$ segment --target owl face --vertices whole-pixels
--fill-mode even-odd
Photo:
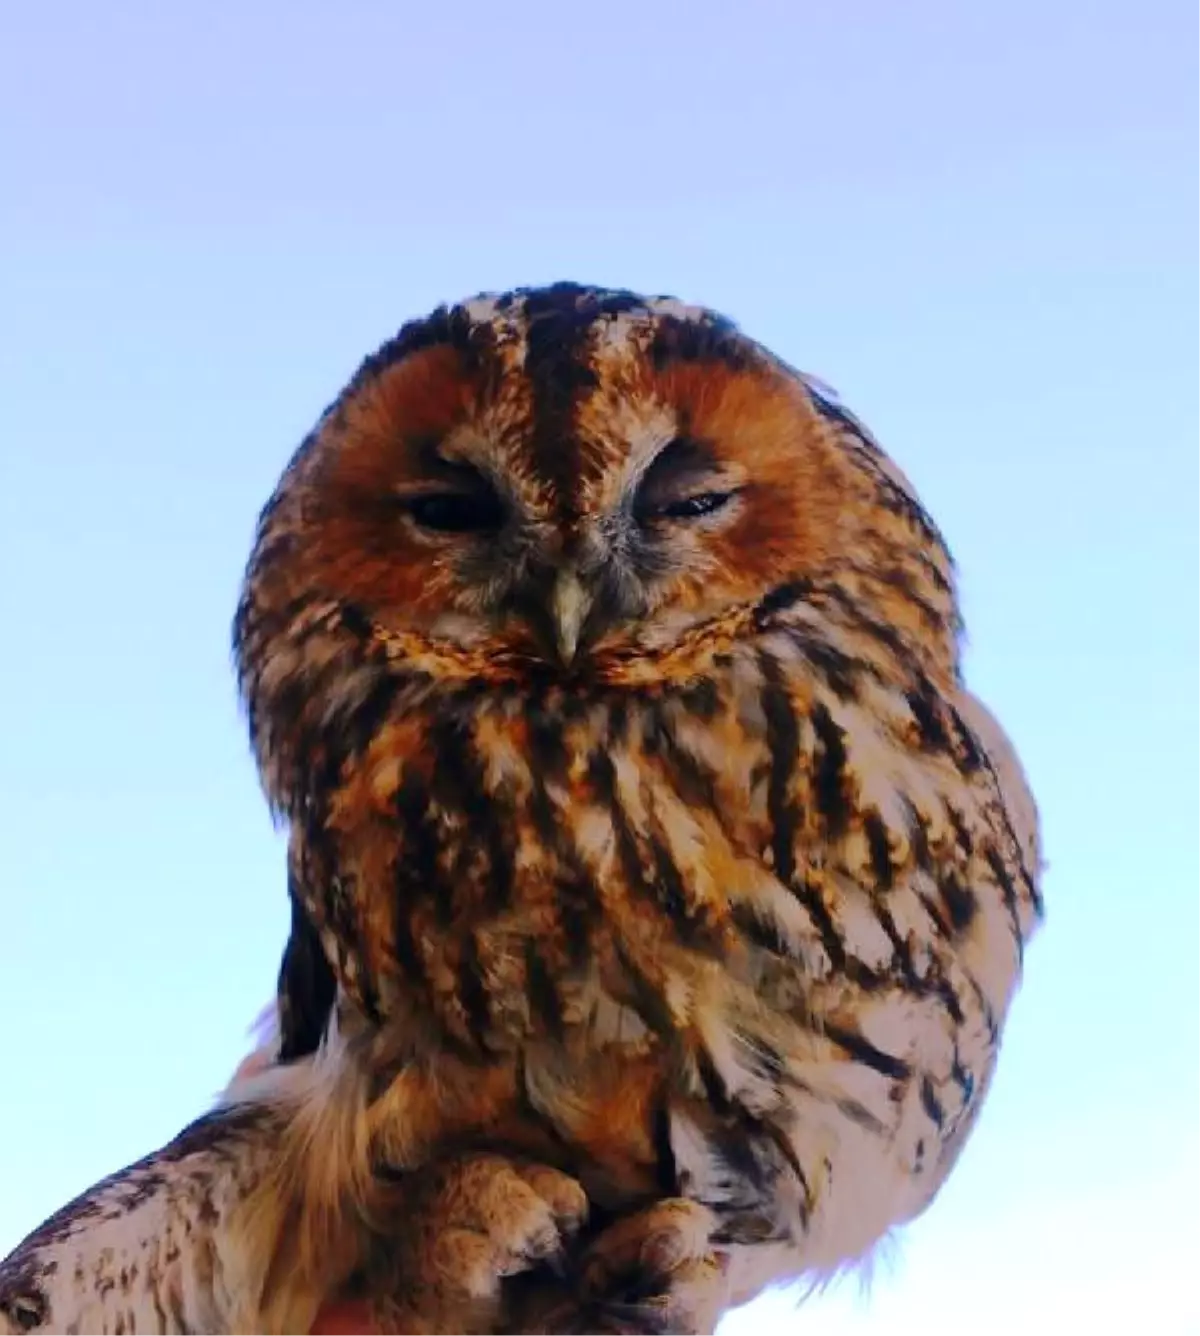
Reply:
[[[352,610],[381,634],[415,638],[430,659],[486,648],[492,665],[510,664],[534,673],[606,677],[631,658],[669,651],[697,627],[758,604],[781,584],[828,577],[849,553],[870,561],[888,541],[876,522],[875,487],[848,456],[838,415],[808,384],[717,315],[675,302],[564,284],[464,303],[409,326],[366,362],[301,451],[283,482],[282,503],[292,514],[286,573],[296,598],[318,592]],[[895,568],[905,554],[897,550],[883,564]]]
[[[296,453],[261,516],[233,631],[239,679],[264,784],[277,811],[295,814],[397,710],[409,721],[489,692],[501,710],[554,693],[577,708],[616,692],[668,692],[718,675],[732,652],[755,654],[784,617],[824,666],[869,657],[883,675],[915,662],[933,683],[952,685],[958,674],[958,617],[949,554],[906,480],[860,425],[812,383],[708,310],[623,292],[561,284],[471,300],[411,323],[365,362]]]

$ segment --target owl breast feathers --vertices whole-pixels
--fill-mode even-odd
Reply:
[[[531,1153],[578,1176],[601,1210],[616,1213],[679,1195],[711,1210],[731,1302],[788,1276],[822,1274],[863,1256],[888,1228],[920,1211],[943,1182],[986,1092],[1026,942],[1040,917],[1036,812],[1006,737],[961,682],[953,566],[941,536],[900,471],[835,398],[710,312],[667,299],[562,284],[469,301],[413,323],[366,361],[296,454],[261,519],[236,622],[236,655],[256,753],[269,799],[287,824],[294,925],[280,980],[283,1058],[323,1052],[319,1079],[307,1076],[271,1191],[291,1203],[279,1220],[346,1220],[371,1192],[372,1164],[417,1164],[438,1145],[481,1140]],[[293,1265],[316,1265],[304,1228],[287,1248]]]

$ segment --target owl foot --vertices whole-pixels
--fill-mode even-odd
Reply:
[[[685,1199],[667,1199],[637,1214],[618,1221],[600,1234],[585,1252],[578,1270],[564,1285],[558,1298],[536,1314],[524,1313],[522,1325],[510,1329],[526,1332],[653,1334],[657,1336],[700,1336],[713,1331],[727,1303],[725,1257],[711,1246],[714,1217],[705,1207]]]
[[[561,1272],[563,1251],[587,1219],[588,1200],[580,1184],[554,1169],[482,1153],[449,1160],[406,1178],[397,1195],[397,1208],[390,1238],[379,1237],[377,1258],[368,1265],[358,1288],[362,1294],[391,1296],[372,1305],[373,1329],[418,1333],[486,1333],[501,1329],[504,1280],[538,1266]]]

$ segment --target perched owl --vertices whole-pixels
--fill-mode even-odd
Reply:
[[[217,1231],[238,1285],[221,1318],[235,1329],[286,1330],[308,1321],[321,1297],[358,1284],[410,1314],[413,1267],[395,1261],[406,1221],[428,1258],[449,1256],[437,1225],[475,1172],[538,1207],[541,1241],[508,1270],[535,1263],[584,1229],[560,1283],[537,1273],[488,1291],[487,1323],[506,1330],[699,1330],[770,1284],[849,1267],[931,1200],[951,1168],[987,1092],[1025,947],[1041,916],[1037,815],[1017,759],[999,726],[962,683],[953,566],[942,538],[901,472],[833,396],[708,310],[620,291],[563,284],[473,299],[410,324],[365,362],[293,458],[261,518],[235,625],[235,655],[264,789],[287,829],[293,925],[280,976],[276,1061],[217,1111],[230,1194]],[[512,1225],[498,1213],[476,1229],[486,1273]],[[449,1322],[450,1305],[399,1320]]]

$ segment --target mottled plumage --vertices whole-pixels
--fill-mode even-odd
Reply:
[[[593,1207],[593,1267],[678,1218],[687,1258],[675,1297],[644,1282],[623,1313],[632,1325],[696,1326],[775,1281],[823,1275],[863,1258],[887,1230],[923,1209],[944,1180],[984,1099],[1027,940],[1040,917],[1036,815],[1018,763],[1000,729],[962,683],[953,566],[940,534],[901,473],[834,397],[710,312],[668,300],[563,284],[470,301],[409,325],[365,363],[298,451],[262,516],[235,625],[237,665],[265,790],[288,830],[293,929],[280,977],[280,1064],[235,1097],[277,1121],[269,1163],[231,1226],[251,1298],[239,1321],[282,1328],[312,1299],[345,1283],[392,1226],[379,1166],[418,1167],[450,1147],[518,1154],[578,1178]],[[532,1330],[539,1319],[512,1302],[503,1321]],[[585,1330],[568,1294],[558,1328]]]

